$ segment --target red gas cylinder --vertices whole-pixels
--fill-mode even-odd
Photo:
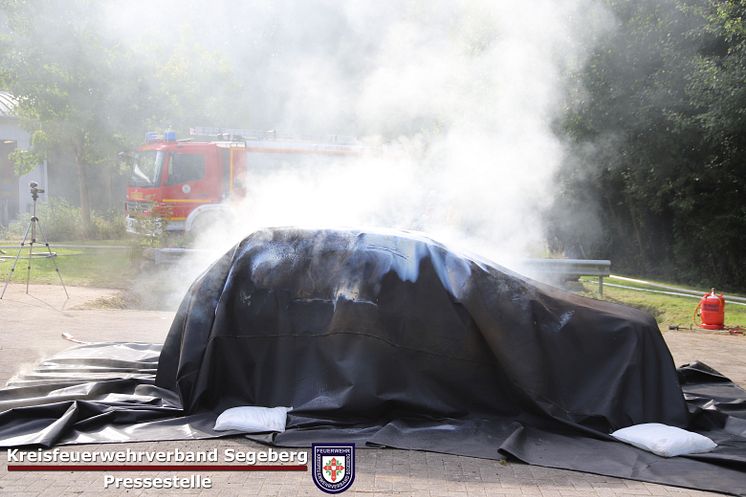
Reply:
[[[724,316],[725,300],[722,294],[715,295],[715,289],[712,289],[710,293],[703,296],[699,304],[701,312],[701,327],[710,330],[719,330],[724,328]]]

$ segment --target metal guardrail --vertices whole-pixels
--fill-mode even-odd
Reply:
[[[555,273],[573,275],[599,276],[610,277],[611,262],[607,260],[575,259],[527,259],[523,261],[524,265],[540,270],[547,273]]]
[[[594,276],[598,277],[598,286],[599,294],[603,296],[603,278],[611,276],[611,262],[607,260],[575,259],[528,259],[523,261],[522,265],[530,271],[546,274],[559,275],[569,278],[576,278],[580,276]]]

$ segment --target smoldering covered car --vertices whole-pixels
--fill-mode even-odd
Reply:
[[[746,397],[745,392],[702,364],[694,364],[677,371],[653,317],[639,310],[585,298],[526,279],[479,257],[457,253],[421,235],[409,233],[284,229],[256,231],[213,264],[190,288],[180,307],[163,346],[128,344],[83,346],[72,353],[80,374],[72,379],[68,368],[64,397],[43,382],[0,392],[0,441],[8,445],[219,437],[211,428],[218,413],[236,406],[292,406],[284,432],[248,435],[257,440],[283,446],[308,446],[313,442],[333,441],[427,450],[495,459],[511,456],[529,463],[735,493],[746,488],[746,417],[743,409],[732,408]],[[720,445],[712,453],[665,459],[614,440],[609,432],[649,421],[705,432]],[[84,366],[94,359],[99,366],[137,362],[126,375],[92,378]],[[60,361],[45,363],[51,385]]]
[[[219,262],[192,287],[172,326],[159,363],[157,385],[177,391],[187,411],[220,410],[237,405],[292,406],[297,416],[375,422],[404,418],[445,419],[496,415],[544,414],[604,432],[629,425],[654,420],[677,425],[687,424],[687,413],[672,360],[652,317],[637,310],[583,298],[527,281],[489,263],[457,255],[432,241],[414,236],[330,231],[273,230],[255,233]]]

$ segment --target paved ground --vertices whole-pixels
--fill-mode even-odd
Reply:
[[[357,474],[355,484],[344,496],[364,496],[391,495],[427,497],[520,496],[531,495],[545,497],[702,496],[715,494],[560,470],[431,453],[385,449],[362,449],[357,452]],[[174,313],[150,311],[92,309],[91,301],[114,296],[114,291],[85,288],[70,288],[71,299],[67,302],[60,286],[31,286],[30,295],[25,295],[21,286],[11,286],[0,304],[0,383],[4,383],[22,368],[35,365],[42,357],[73,345],[60,337],[63,331],[85,341],[127,340],[151,342],[162,341]],[[103,488],[104,474],[91,472],[41,473],[7,472],[7,453],[0,454],[0,495],[51,496],[146,495],[142,490],[119,491]],[[746,337],[682,332],[665,332],[665,337],[678,365],[699,358],[742,385],[746,385]],[[174,492],[158,491],[158,495],[205,495],[318,496],[325,495],[315,488],[308,473],[227,472],[223,473],[201,473],[213,479],[213,489]],[[267,450],[262,446],[238,438],[194,442],[173,442],[79,446],[71,450],[103,451],[114,450],[152,451],[174,449],[197,451],[213,449]],[[173,476],[154,473],[126,473],[115,476]]]

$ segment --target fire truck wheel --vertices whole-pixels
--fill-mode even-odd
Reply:
[[[208,213],[201,213],[194,221],[191,226],[190,233],[195,236],[198,236],[207,232],[212,229],[220,223],[220,216],[214,213],[206,212]]]
[[[191,226],[191,228],[187,235],[190,240],[195,244],[200,243],[208,243],[208,239],[222,231],[228,230],[229,222],[222,213],[214,212],[203,212],[197,216]]]

